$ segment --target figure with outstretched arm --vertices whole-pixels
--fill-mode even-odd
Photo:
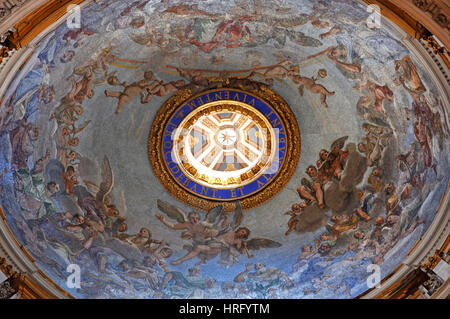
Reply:
[[[245,242],[250,234],[250,230],[244,227],[241,227],[235,231],[231,229],[204,244],[198,244],[194,245],[193,249],[189,252],[183,257],[175,261],[171,262],[172,265],[178,265],[188,260],[192,259],[196,257],[201,253],[209,255],[216,255],[222,252],[223,249],[234,248],[241,254],[247,251],[247,247]]]
[[[335,92],[331,92],[326,89],[323,85],[319,84],[317,84],[314,78],[310,78],[301,76],[301,75],[290,72],[288,76],[294,83],[301,84],[299,88],[300,95],[301,94],[303,94],[302,88],[304,87],[310,91],[312,93],[321,95],[320,96],[322,105],[325,107],[328,107],[326,100],[327,97],[332,96],[336,93]]]
[[[215,223],[217,218],[222,215],[222,205],[219,205],[211,209],[206,215],[204,220],[201,220],[200,213],[193,211],[186,215],[184,211],[177,207],[169,204],[159,200],[158,199],[157,204],[159,209],[170,218],[175,220],[179,223],[175,224],[167,220],[165,216],[161,214],[156,214],[156,218],[158,219],[167,227],[174,230],[186,230],[181,235],[181,239],[188,240],[193,239],[195,243],[204,243],[204,241],[218,235],[219,231],[216,230]]]
[[[140,80],[140,81],[129,84],[126,81],[121,84],[124,88],[122,92],[118,91],[111,91],[105,90],[104,94],[108,97],[113,97],[118,99],[118,104],[115,113],[119,114],[126,103],[132,101],[135,96],[139,94],[141,98],[141,103],[143,104],[147,103],[151,100],[152,96],[149,92],[156,86],[155,81],[151,84],[147,83],[152,80],[153,80],[154,76],[152,72],[150,71],[144,73],[144,79]],[[147,92],[147,95],[144,93]]]
[[[340,45],[336,47],[329,50],[327,55],[329,59],[337,65],[350,72],[355,73],[361,73],[361,64],[357,62],[349,64],[350,63],[345,63],[338,60],[338,57],[342,57],[344,58],[348,56],[347,49],[342,45]]]

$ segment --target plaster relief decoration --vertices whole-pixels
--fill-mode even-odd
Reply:
[[[450,30],[450,22],[449,20],[450,8],[449,4],[444,1],[432,0],[414,0],[413,2],[415,6],[424,11],[430,14],[435,22],[437,23],[443,28]]]
[[[10,280],[6,280],[1,283],[0,284],[0,299],[9,299],[14,296],[17,292],[12,287],[10,283]]]
[[[13,11],[22,6],[27,2],[31,2],[28,0],[3,0],[1,1],[0,2],[0,19],[5,19],[10,16],[13,12]]]
[[[378,267],[381,280],[395,269],[431,225],[450,181],[448,102],[435,85],[421,59],[401,43],[401,35],[383,19],[380,27],[367,26],[367,8],[353,0],[240,1],[162,2],[154,0],[105,0],[92,2],[81,9],[81,26],[72,29],[64,22],[41,39],[34,52],[8,85],[0,109],[0,205],[13,234],[49,278],[76,298],[354,298],[370,289],[368,282],[372,267]],[[67,285],[70,264],[80,266],[80,286]]]

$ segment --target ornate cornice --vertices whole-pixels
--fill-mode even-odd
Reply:
[[[85,0],[52,0],[48,1],[35,1],[37,2],[41,2],[41,5],[33,10],[20,20],[14,25],[15,31],[9,38],[10,45],[16,48],[21,48],[27,44],[46,29],[68,13],[68,9],[69,5],[82,3]]]
[[[371,5],[378,5],[381,11],[381,15],[385,17],[399,26],[412,37],[419,40],[423,39],[436,55],[440,55],[447,68],[450,68],[450,58],[448,53],[450,46],[450,35],[449,22],[450,10],[449,6],[442,1],[438,0],[358,0],[361,2]],[[440,40],[441,44],[436,41],[435,37]],[[434,21],[436,18],[439,22]]]
[[[433,270],[440,261],[443,260],[447,262],[443,256],[448,256],[448,252],[450,249],[450,235],[447,235],[446,240],[440,248],[435,250],[434,255],[428,257],[427,261],[409,273],[386,290],[380,293],[377,297],[382,299],[391,298],[404,298],[413,299],[417,298],[421,295],[420,288],[424,285],[425,281],[433,280],[433,275],[431,275]],[[430,297],[433,298],[445,298],[449,296],[448,284],[449,280],[443,286]]]
[[[424,35],[430,35],[430,33],[425,27],[410,16],[403,10],[393,6],[392,1],[382,0],[358,0],[362,3],[380,5],[382,16],[387,18],[386,23],[389,24],[401,34],[401,42],[418,58],[420,63],[432,77],[432,79],[438,89],[443,102],[443,110],[446,120],[448,120],[450,94],[449,77],[448,67],[449,63],[447,54],[442,54],[433,50],[427,42]],[[379,288],[374,288],[362,294],[359,298],[369,299],[372,298],[392,298],[391,293],[399,287],[400,283],[406,284],[411,273],[427,262],[428,258],[433,256],[437,250],[444,246],[450,229],[450,200],[450,184],[447,191],[443,196],[441,202],[436,212],[436,216],[432,224],[410,251],[406,259],[399,266],[383,279]],[[449,293],[450,289],[448,283],[439,290],[438,298],[445,298]],[[403,0],[402,4],[409,1]]]
[[[430,15],[435,22],[440,26],[450,32],[450,7],[448,2],[440,0],[412,0],[412,2],[416,7]]]
[[[18,293],[19,298],[24,299],[53,299],[57,298],[46,289],[28,276],[22,273],[20,273],[14,270],[12,265],[8,264],[7,258],[0,257],[0,271],[2,271],[8,279],[4,282],[8,283],[3,288],[3,292],[0,288],[0,295],[9,293],[13,294]]]
[[[449,233],[450,225],[450,214],[449,205],[450,197],[448,191],[443,196],[440,205],[437,210],[435,219],[430,227],[414,246],[409,253],[407,258],[393,271],[382,280],[379,288],[373,288],[359,297],[366,299],[374,298],[379,299],[404,298],[419,298],[420,285],[429,278],[422,275],[427,271],[431,271],[441,259],[441,252],[447,254],[450,249],[450,237]],[[448,285],[444,285],[439,292],[439,298],[445,298],[450,294],[450,289]]]
[[[5,37],[9,36],[9,31],[14,31],[14,25],[28,14],[48,1],[46,0],[0,0],[0,43],[5,41]]]
[[[68,298],[74,298],[51,280],[36,264],[34,259],[24,246],[19,243],[15,237],[7,224],[5,215],[0,206],[0,269],[7,277],[11,279],[11,285],[19,294],[22,299],[45,299]]]
[[[17,294],[17,290],[14,289],[11,283],[12,279],[8,279],[0,283],[0,299],[9,299],[13,297],[13,296]]]
[[[387,16],[383,11],[392,11],[399,19],[388,17],[394,22],[400,25],[407,23],[413,30],[421,32],[423,28],[427,30],[441,41],[447,49],[450,48],[450,8],[446,1],[438,0],[362,0],[368,4],[375,4],[380,6],[382,15]],[[408,28],[404,30],[409,33]]]
[[[423,39],[418,41],[420,42],[420,43],[424,48],[433,61],[435,65],[439,68],[439,72],[443,77],[444,78],[446,83],[450,85],[450,73],[449,69],[450,65],[450,60],[446,59],[445,56],[444,56],[435,50],[433,50],[433,44],[430,45],[430,43]]]
[[[33,2],[30,0],[4,0],[0,1],[0,19],[5,20],[21,7],[23,7],[28,1],[28,3]]]
[[[405,13],[398,10],[397,20],[383,13],[388,18],[400,26],[412,37],[409,41],[410,45],[420,46],[422,54],[426,48],[428,52],[424,58],[424,64],[428,66],[439,79],[435,80],[440,82],[442,96],[447,97],[446,106],[448,110],[448,63],[445,71],[445,58],[436,53],[423,42],[416,41],[412,38],[419,39],[420,32],[427,29],[438,37],[448,49],[450,43],[442,39],[449,35],[448,16],[448,9],[439,5],[446,5],[445,1],[435,0],[394,0],[390,1],[374,0],[359,0],[371,4],[379,4],[391,2],[398,2],[404,10],[416,8],[416,14],[421,11],[421,15],[415,19],[410,17],[416,24],[409,24],[399,17]],[[414,268],[422,266],[426,267],[430,257],[435,259],[435,253],[443,242],[448,242],[449,226],[450,215],[448,194],[447,193],[431,227],[412,250],[406,261],[383,280],[381,290],[388,289],[408,275]],[[16,270],[21,272],[21,277],[25,283],[31,281],[48,296],[64,298],[71,297],[51,285],[45,275],[34,264],[18,243],[6,229],[6,225],[0,218],[0,256],[0,270],[9,274],[18,274]],[[0,19],[0,37],[8,31],[18,32],[14,27],[18,21],[34,21],[33,24],[28,24],[34,31],[18,41],[22,47],[38,35],[47,32],[55,26],[57,20],[64,16],[64,10],[56,10],[56,15],[49,19],[42,25],[40,20],[33,19],[33,13],[24,19],[26,15],[48,2],[52,2],[56,6],[62,6],[72,2],[79,3],[83,1],[35,0],[2,0],[0,4],[0,9],[7,2],[22,3],[22,5],[13,7]],[[32,47],[20,50],[13,57],[7,52],[9,60],[4,62],[4,70],[0,69],[0,100],[5,89],[9,84],[18,67],[23,63],[32,51]],[[22,288],[23,298],[37,296],[33,290]],[[440,28],[429,27],[422,19],[425,15]],[[363,298],[374,298],[380,290],[366,292]],[[449,290],[447,282],[442,288]],[[447,20],[447,28],[441,27]],[[441,296],[445,297],[449,294],[444,292]],[[444,74],[445,81],[441,80],[444,78],[439,74]],[[438,34],[444,34],[444,37],[439,37]],[[34,281],[26,276],[34,277]],[[442,18],[444,13],[446,21]],[[54,292],[54,296],[48,292]],[[0,208],[0,217],[2,213]]]
[[[68,6],[72,4],[79,4],[83,2],[89,2],[91,1],[77,0],[0,0],[0,73],[6,63],[16,51],[25,46],[56,22],[62,17],[66,15],[68,10]]]
[[[447,261],[445,256],[449,254],[450,248],[450,235],[448,235],[444,243],[440,249],[435,250],[435,251],[434,255],[430,256],[424,264],[422,264],[422,267],[426,269],[433,270],[438,263],[442,260]]]

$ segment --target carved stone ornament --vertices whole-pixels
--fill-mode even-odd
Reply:
[[[9,299],[14,296],[17,292],[12,286],[10,280],[5,280],[4,282],[0,283],[0,299]]]
[[[445,5],[446,1],[438,0],[413,0],[414,5],[420,9],[431,14],[434,21],[444,28],[450,30],[450,23],[449,18],[447,14],[449,9],[448,4]]]
[[[6,19],[7,17],[11,15],[13,11],[19,7],[23,6],[26,2],[31,2],[31,0],[1,0],[0,3],[0,20]]]

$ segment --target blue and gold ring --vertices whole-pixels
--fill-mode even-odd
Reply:
[[[297,124],[293,115],[290,121],[288,120],[290,109],[281,98],[275,103],[271,103],[257,94],[232,88],[221,88],[200,93],[180,102],[177,94],[165,103],[155,118],[149,140],[149,155],[158,157],[159,161],[154,167],[155,174],[166,188],[176,197],[198,208],[207,209],[218,202],[229,202],[240,200],[251,204],[251,197],[260,193],[280,177],[280,172],[286,169],[286,162],[292,160],[292,156],[287,150],[298,143],[298,150],[293,152],[295,158],[297,152],[296,164],[299,158],[300,138]],[[261,197],[251,205],[242,204],[244,208],[255,207],[267,199]],[[289,111],[283,112],[284,116],[274,108],[281,104]],[[283,175],[284,183],[291,177],[285,171]],[[158,140],[153,143],[154,136],[153,131]],[[272,187],[271,197],[276,193]],[[159,122],[162,118],[164,123]]]

